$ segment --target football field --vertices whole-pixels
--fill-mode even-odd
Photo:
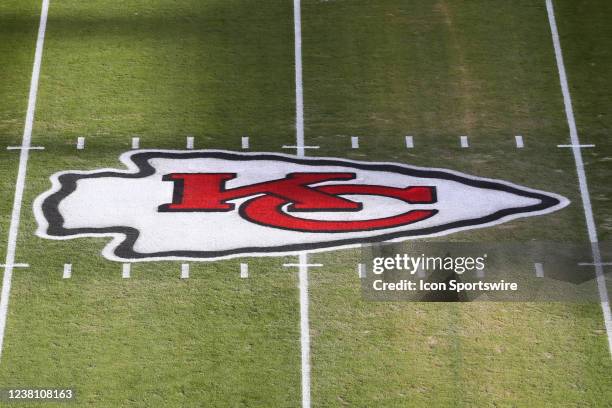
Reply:
[[[4,0],[0,5],[0,255],[3,277],[0,311],[0,388],[71,388],[77,393],[73,402],[54,402],[51,406],[126,407],[612,407],[612,325],[608,297],[612,256],[612,24],[612,3],[604,0],[473,0],[259,0],[89,0]],[[126,170],[121,154],[153,151],[197,152],[213,150],[304,158],[329,157],[354,162],[387,162],[455,171],[553,193],[568,199],[570,204],[552,212],[418,241],[444,242],[585,245],[584,265],[571,265],[576,275],[590,277],[594,302],[375,302],[364,298],[358,266],[363,260],[360,246],[262,254],[253,252],[212,259],[184,256],[140,261],[108,259],[109,235],[52,239],[41,236],[41,216],[34,216],[42,196],[52,189],[52,175],[68,171]],[[532,269],[534,260],[513,252],[508,271]],[[212,227],[220,243],[242,234],[219,222]],[[1,406],[41,406],[42,402],[0,402]],[[460,205],[475,205],[467,194]]]

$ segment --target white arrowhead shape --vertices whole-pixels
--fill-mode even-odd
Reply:
[[[570,202],[562,196],[518,186],[505,181],[480,178],[448,170],[421,168],[394,163],[371,163],[332,158],[305,158],[269,153],[240,153],[220,151],[188,151],[143,150],[122,154],[121,159],[128,170],[102,169],[91,171],[64,171],[51,176],[52,188],[36,199],[34,209],[39,228],[36,235],[51,239],[108,236],[114,237],[102,252],[106,258],[118,261],[138,261],[172,259],[197,259],[208,260],[248,255],[275,255],[307,250],[324,250],[370,242],[395,241],[448,234],[457,231],[491,226],[517,218],[553,212],[565,206]],[[236,210],[224,212],[159,212],[157,207],[173,201],[173,183],[161,180],[164,175],[174,173],[236,173],[236,177],[226,184],[228,189],[284,178],[288,173],[350,172],[356,175],[354,180],[337,182],[329,181],[313,185],[355,184],[378,185],[401,188],[412,186],[432,186],[436,188],[437,202],[430,204],[410,204],[398,199],[372,195],[347,195],[343,197],[363,204],[362,212],[299,212],[298,217],[316,220],[364,220],[388,217],[412,210],[438,210],[434,216],[415,223],[391,228],[352,232],[310,232],[287,230],[253,223],[241,216],[238,210],[250,197],[232,200]]]

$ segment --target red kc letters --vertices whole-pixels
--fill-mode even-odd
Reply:
[[[410,186],[403,188],[375,185],[345,184],[331,184],[320,186],[311,186],[319,183],[333,181],[345,181],[355,179],[355,173],[314,173],[290,173],[284,178],[229,189],[225,188],[226,182],[237,177],[236,173],[174,173],[163,176],[163,180],[174,182],[173,202],[158,207],[158,212],[224,212],[236,210],[234,204],[227,201],[248,197],[253,197],[240,205],[238,210],[241,217],[256,224],[295,231],[312,232],[347,232],[364,231],[401,226],[417,222],[431,217],[438,212],[432,209],[417,209],[383,218],[351,220],[319,220],[308,218],[301,218],[288,213],[311,212],[362,212],[362,204],[342,197],[348,195],[376,195],[400,200],[410,204],[436,204],[436,188],[428,186]]]

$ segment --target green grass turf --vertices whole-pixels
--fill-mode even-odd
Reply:
[[[28,98],[30,76],[34,54],[35,41],[40,11],[40,1],[3,1],[0,5],[0,79],[0,144],[0,172],[3,176],[0,182],[0,191],[2,195],[0,202],[0,259],[4,262],[10,217],[12,206],[12,195],[16,174],[19,151],[5,151],[7,145],[20,145]]]
[[[572,153],[555,148],[558,143],[567,143],[567,127],[544,3],[526,2],[459,2],[323,2],[307,1],[304,6],[304,62],[306,125],[309,144],[321,144],[320,154],[404,162],[423,166],[452,168],[483,176],[496,177],[566,195],[574,204],[558,213],[514,222],[494,228],[458,234],[438,240],[465,240],[473,242],[522,242],[534,239],[557,241],[585,241],[586,234]],[[611,400],[609,371],[611,367],[599,305],[547,304],[374,304],[362,301],[354,267],[360,258],[347,252],[345,256],[313,255],[313,260],[327,266],[312,273],[313,381],[315,406],[365,406],[369,403],[391,406],[606,406]],[[471,149],[460,150],[458,136],[470,135]],[[516,133],[525,136],[526,149],[518,150],[513,144]],[[404,148],[404,135],[414,135],[416,148],[410,151]],[[351,135],[360,135],[360,150],[350,150]]]
[[[196,147],[237,148],[243,135],[252,136],[254,149],[275,150],[294,139],[292,4],[275,1],[254,7],[244,1],[175,1],[87,2],[53,2],[50,9],[33,144],[46,146],[45,152],[31,157],[17,258],[26,258],[32,267],[15,272],[0,378],[2,386],[75,386],[79,406],[297,406],[300,400],[300,355],[297,281],[295,271],[282,267],[283,258],[249,259],[251,279],[239,279],[239,261],[192,265],[190,280],[179,280],[179,263],[145,263],[134,265],[131,280],[121,280],[121,264],[108,262],[98,255],[105,240],[54,242],[34,238],[35,223],[30,208],[34,198],[49,187],[49,175],[60,170],[118,166],[117,156],[129,148],[131,136],[140,136],[142,147],[184,148],[187,134],[196,136]],[[73,278],[68,281],[60,279],[64,262],[73,264]],[[76,152],[74,144],[78,135],[87,136],[86,150]]]
[[[291,1],[103,1],[79,2],[71,0],[51,4],[33,143],[47,147],[31,156],[17,259],[32,266],[15,272],[0,378],[2,386],[75,386],[80,406],[299,406],[300,397],[299,306],[296,273],[281,266],[289,258],[249,259],[252,278],[238,279],[239,261],[193,264],[189,281],[179,280],[179,263],[162,262],[134,264],[131,280],[120,279],[121,266],[98,255],[106,240],[47,241],[35,238],[31,201],[49,187],[48,175],[60,170],[119,166],[117,156],[129,148],[131,136],[140,136],[142,148],[183,148],[187,134],[196,136],[196,148],[238,149],[242,135],[250,135],[253,151],[281,151],[280,145],[294,142],[293,27]],[[391,161],[454,169],[560,193],[573,200],[571,206],[555,214],[516,221],[493,228],[456,234],[444,239],[477,242],[545,240],[584,241],[586,233],[571,153],[554,147],[567,141],[567,130],[544,2],[436,1],[307,1],[303,3],[304,72],[306,143],[321,146],[316,155]],[[355,267],[360,255],[355,250],[311,255],[310,260],[325,266],[310,270],[313,406],[529,406],[605,406],[612,400],[609,357],[599,304],[441,304],[377,303],[362,301]],[[606,15],[595,6],[576,8],[564,1],[559,21],[571,82],[585,80],[573,89],[584,142],[604,142],[609,124],[592,112],[610,102],[606,97],[605,65],[590,73],[579,56],[594,40],[593,55],[601,56],[608,37],[596,28],[605,27]],[[18,51],[0,41],[0,66],[12,79],[0,89],[20,103],[2,102],[1,142],[18,143],[23,122],[39,5],[7,3],[5,14],[20,29],[1,28],[3,37],[19,44]],[[610,166],[604,157],[590,156],[588,170],[597,187],[595,207],[600,224],[610,215],[604,177]],[[0,152],[3,169],[16,174],[17,156]],[[61,280],[62,264],[73,263],[73,279]],[[415,135],[416,148],[408,152],[403,145],[405,134]],[[470,134],[470,150],[458,148],[458,135]],[[73,144],[78,136],[87,136],[87,149],[77,152]],[[525,135],[526,149],[514,148],[514,134]],[[350,135],[360,135],[361,149],[350,151]],[[4,203],[0,213],[5,222],[11,204]],[[11,178],[0,189],[11,197]],[[592,17],[597,24],[585,28],[583,19]]]
[[[293,72],[292,7],[281,1],[269,1],[255,8],[247,1],[158,1],[133,1],[118,3],[111,1],[81,2],[71,1],[54,4],[51,11],[44,68],[40,91],[41,108],[37,118],[37,140],[59,147],[63,144],[74,144],[77,136],[86,135],[94,148],[128,148],[132,136],[141,136],[141,147],[184,148],[186,135],[197,136],[196,147],[240,148],[240,136],[248,135],[253,138],[253,149],[278,150],[283,142],[293,142],[294,89]]]
[[[10,318],[11,329],[7,339],[2,373],[4,386],[72,387],[76,388],[78,406],[294,406],[299,399],[299,334],[295,277],[281,266],[282,258],[251,263],[252,278],[246,280],[238,277],[239,266],[237,262],[211,265],[193,265],[189,280],[178,279],[178,264],[162,263],[132,266],[132,279],[121,280],[119,266],[96,260],[96,251],[92,250],[73,262],[74,277],[68,281],[59,280],[60,264],[43,259],[32,263],[33,274],[20,273],[15,276]]]
[[[612,80],[612,51],[609,46],[612,30],[608,21],[612,15],[612,4],[604,1],[591,2],[587,1],[562,1],[557,4],[556,11],[561,39],[564,45],[564,51],[578,128],[582,142],[596,144],[596,149],[584,149],[585,167],[588,178],[592,204],[604,258],[609,261],[612,257],[612,187],[610,180],[610,171],[612,164],[612,142],[609,137],[612,124],[612,99],[610,95],[610,84]],[[609,266],[606,270],[608,278],[608,292],[612,290],[611,270]]]

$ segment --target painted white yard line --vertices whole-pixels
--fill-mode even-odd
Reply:
[[[294,44],[295,66],[295,82],[296,116],[296,152],[297,156],[303,157],[305,154],[303,146],[304,146],[304,121],[303,98],[302,62],[302,47],[301,24],[301,5],[300,0],[294,0]],[[307,405],[310,405],[309,400]]]
[[[13,268],[29,268],[30,265],[26,263],[17,263],[10,265]],[[5,264],[0,264],[0,267],[6,267],[9,265]]]
[[[310,263],[312,264],[306,263],[302,263],[301,261],[298,263],[289,263],[283,264],[283,267],[299,267],[297,268],[306,267],[304,268],[313,267],[321,267],[324,265],[322,264],[318,264]]]
[[[366,265],[362,263],[359,263],[358,266],[358,276],[360,279],[364,279],[366,276]]]
[[[188,136],[186,139],[186,148],[189,149],[193,149],[194,147],[194,137],[192,136]]]
[[[309,312],[308,272],[307,253],[303,252],[299,254],[299,278],[300,308],[301,358],[302,376],[301,380],[302,390],[302,408],[310,408],[311,404],[310,392],[311,384],[310,347]]]
[[[183,279],[188,279],[190,274],[190,265],[185,263],[183,264],[181,264],[181,271],[180,278]]]
[[[15,262],[15,256],[23,195],[25,184],[28,161],[31,143],[32,129],[34,120],[38,86],[41,66],[49,3],[50,0],[43,0],[42,3],[40,20],[30,86],[27,111],[20,153],[18,172],[15,187],[15,193],[8,236],[7,247],[1,294],[0,295],[0,358],[2,352],[12,278],[12,275]]]
[[[310,149],[318,149],[321,147],[319,146],[315,146],[299,145],[301,146],[293,145],[283,145],[282,148],[285,149],[295,149],[299,150]],[[301,155],[298,156],[300,157],[304,157],[305,155],[303,154]]]
[[[581,144],[575,143],[577,144],[560,144],[556,146],[559,148],[578,148],[576,149],[585,148],[593,148],[596,146],[593,144]]]
[[[598,263],[588,262],[578,263],[579,266],[593,266],[597,265],[606,266],[612,266],[612,262],[602,262]]]
[[[414,143],[413,136],[405,136],[405,143],[407,148],[410,148],[408,149],[414,148]]]
[[[241,145],[242,149],[249,149],[249,137],[247,136],[243,136],[241,139]]]
[[[85,137],[80,136],[80,137],[77,138],[77,142],[76,147],[78,150],[83,150],[85,147]]]
[[[140,147],[140,138],[138,137],[132,137],[131,142],[131,148],[134,149],[139,149]]]
[[[71,278],[72,266],[71,264],[64,264],[63,271],[63,279],[67,279]]]
[[[131,264],[127,263],[126,263],[122,265],[122,278],[127,279],[131,277]]]
[[[301,374],[302,408],[310,408],[311,404],[311,379],[310,350],[309,307],[308,278],[308,257],[306,252],[299,253],[299,273],[300,323],[301,365]],[[302,67],[302,47],[301,24],[301,4],[300,0],[293,0],[294,22],[295,89],[296,117],[296,154],[300,157],[305,157],[304,126],[303,90]]]
[[[460,144],[461,148],[468,148],[469,146],[468,136],[460,136]]]
[[[534,265],[536,277],[541,278],[543,278],[544,277],[544,273],[543,264],[541,263],[535,263]]]
[[[245,279],[249,277],[249,271],[248,264],[246,263],[241,263],[240,266],[240,278],[241,278]]]
[[[33,150],[43,150],[46,148],[42,146],[31,146],[27,147],[17,146],[9,146],[5,149],[10,150],[20,150],[24,149]]]
[[[519,148],[524,148],[524,145],[523,136],[519,135],[516,135],[515,138],[516,147]]]
[[[359,137],[357,136],[352,136],[351,139],[351,148],[356,149],[360,148],[359,147]]]
[[[593,258],[595,265],[596,278],[603,316],[608,339],[609,352],[612,358],[612,316],[603,268],[596,228],[590,198],[580,145],[579,139],[564,62],[556,21],[552,0],[546,0],[546,4],[549,22],[555,54],[567,120],[570,132],[571,145],[579,182],[579,187],[583,205],[588,234],[590,239]]]

